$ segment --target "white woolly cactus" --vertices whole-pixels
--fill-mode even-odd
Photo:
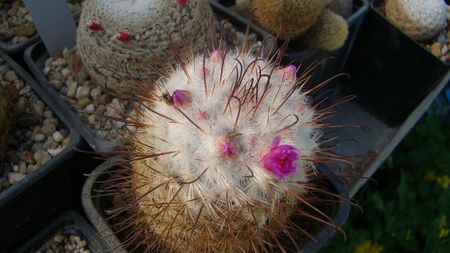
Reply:
[[[209,30],[212,17],[212,11],[207,0],[90,0],[84,2],[77,33],[77,44],[80,55],[90,74],[99,85],[106,85],[111,89],[118,91],[128,90],[128,85],[120,81],[116,73],[120,76],[129,75],[140,80],[152,78],[157,78],[153,69],[149,69],[148,66],[157,64],[161,66],[167,65],[176,60],[172,52],[174,48],[181,51],[186,49],[196,52],[205,49],[205,41],[209,34]],[[181,28],[184,33],[179,33]]]
[[[307,96],[302,89],[310,76],[310,70],[296,78],[296,66],[281,67],[274,61],[249,54],[244,43],[243,49],[237,52],[230,50],[216,49],[207,54],[187,59],[159,80],[154,95],[142,85],[136,95],[145,101],[136,121],[139,130],[129,136],[131,145],[125,149],[125,153],[130,155],[130,166],[123,183],[114,182],[110,189],[116,189],[116,203],[123,203],[112,211],[113,218],[122,212],[130,216],[115,226],[116,231],[132,230],[126,238],[126,242],[142,246],[148,251],[155,250],[166,252],[265,252],[271,247],[284,250],[284,246],[279,242],[279,235],[284,234],[296,247],[298,234],[311,235],[292,221],[292,217],[304,217],[333,226],[329,218],[312,204],[310,193],[317,189],[308,180],[315,175],[315,162],[330,159],[322,156],[318,141],[321,136],[319,120],[330,112],[317,112],[309,105]],[[298,207],[302,204],[312,209],[313,213]]]
[[[386,0],[385,7],[386,15],[391,22],[410,37],[417,40],[426,40],[431,38],[440,32],[445,27],[447,18],[447,7],[444,0],[429,0],[425,1],[421,0]]]

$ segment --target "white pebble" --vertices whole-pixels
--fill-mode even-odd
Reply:
[[[22,89],[19,91],[19,95],[24,95],[30,92],[31,91],[31,87],[28,85],[26,86]]]
[[[60,146],[60,147],[52,149],[48,149],[47,152],[53,157],[59,154],[64,148]]]
[[[12,172],[8,174],[8,181],[12,184],[14,184],[18,182],[23,179],[26,175],[19,173]]]
[[[45,135],[43,134],[36,134],[33,139],[34,139],[35,142],[41,142],[45,139]]]
[[[15,164],[15,166],[14,164],[12,168],[14,172],[18,172],[19,170],[19,166]]]
[[[67,68],[62,68],[61,71],[62,76],[66,79],[68,78],[71,73],[70,69],[66,67]]]
[[[53,134],[53,139],[54,141],[59,143],[60,142],[64,139],[64,137],[59,131],[55,131]]]
[[[77,83],[74,81],[67,81],[67,84],[66,82],[68,89],[66,96],[67,94],[67,96],[72,98],[75,97],[75,96],[77,92]]]
[[[94,104],[90,104],[86,106],[85,111],[88,113],[93,113],[95,111],[95,107]]]

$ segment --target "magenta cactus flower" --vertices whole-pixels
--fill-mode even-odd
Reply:
[[[172,97],[172,102],[175,107],[183,107],[191,103],[192,101],[192,97],[189,91],[183,90],[175,90],[172,94],[171,99]]]
[[[298,167],[296,163],[300,156],[300,151],[294,147],[290,145],[280,145],[281,136],[277,136],[273,141],[272,146],[268,152],[264,155],[262,161],[263,167],[272,173],[276,177],[279,179],[292,175],[293,173],[297,171]]]

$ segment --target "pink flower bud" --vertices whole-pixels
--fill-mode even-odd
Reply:
[[[178,3],[181,8],[185,7],[186,3],[187,5],[187,0],[178,0]]]
[[[226,139],[219,141],[218,147],[217,150],[219,157],[224,158],[229,158],[233,156],[235,151],[235,147],[233,143],[230,139],[226,138]]]
[[[191,103],[192,101],[192,96],[189,91],[183,90],[175,90],[172,94],[171,99],[172,97],[172,102],[175,107],[183,107]]]
[[[297,67],[295,65],[291,64],[282,69],[283,77],[284,80],[288,80],[293,79],[296,77]]]
[[[117,38],[119,41],[126,42],[127,42],[131,40],[131,35],[129,33],[125,32],[120,32],[117,34]]]
[[[264,168],[270,172],[279,179],[292,175],[298,168],[296,162],[300,157],[300,151],[294,147],[290,145],[279,145],[281,139],[278,135],[272,142],[272,147],[268,151],[262,158],[262,164]]]
[[[221,58],[221,54],[220,50],[216,49],[211,53],[210,58],[210,60],[213,62],[218,62]]]
[[[98,23],[94,22],[92,22],[87,25],[89,29],[94,30],[92,31],[97,31],[102,30],[102,25]]]

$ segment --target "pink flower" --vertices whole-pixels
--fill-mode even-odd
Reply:
[[[226,139],[220,141],[218,145],[217,152],[218,150],[219,157],[224,158],[229,158],[233,156],[235,151],[235,148],[233,143],[230,139],[226,138]]]
[[[175,107],[182,107],[191,103],[192,101],[192,96],[189,91],[183,90],[175,90],[172,94],[171,99],[172,97],[172,102]]]
[[[262,159],[262,163],[264,168],[271,172],[273,175],[279,179],[292,175],[298,168],[296,162],[300,156],[300,151],[294,147],[290,145],[279,145],[282,137],[278,136],[272,141],[272,146],[267,153],[265,153]]]

